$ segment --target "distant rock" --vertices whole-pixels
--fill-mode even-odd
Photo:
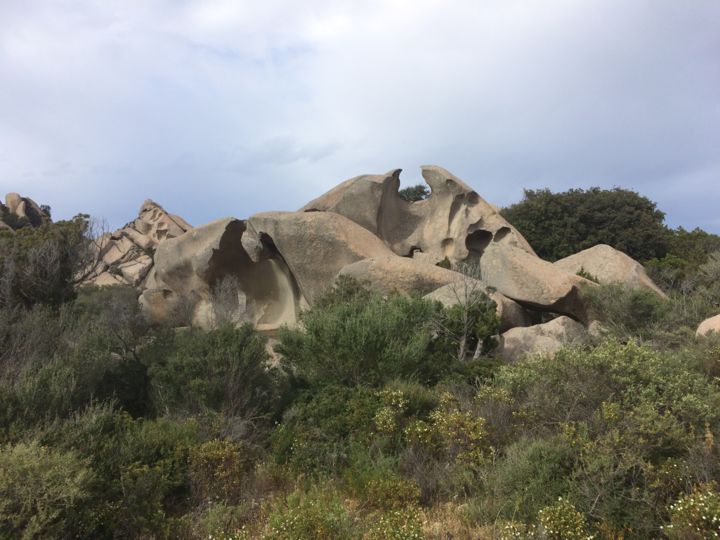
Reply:
[[[699,325],[696,332],[696,336],[708,336],[709,334],[714,333],[720,336],[720,314],[702,321]]]
[[[153,254],[162,241],[180,236],[192,228],[185,220],[178,216],[168,213],[158,204],[150,200],[145,200],[141,207],[137,218],[117,231],[103,235],[98,241],[100,263],[97,270],[86,283],[101,286],[127,284],[136,287],[143,288],[153,266]]]
[[[0,231],[12,231],[24,227],[38,227],[51,221],[49,213],[31,199],[27,197],[23,197],[17,193],[8,193],[5,198],[5,204],[0,203]]]
[[[666,294],[649,278],[643,266],[632,258],[622,252],[603,243],[552,263],[557,267],[567,272],[576,274],[582,270],[597,278],[599,282],[604,284],[613,283],[620,283],[634,289],[644,288],[652,291],[662,298],[667,298]]]
[[[498,347],[495,353],[508,362],[515,362],[529,356],[542,355],[552,355],[563,347],[570,345],[580,345],[586,343],[589,338],[588,332],[583,325],[565,316],[560,316],[546,323],[522,328],[513,328],[501,334]]]

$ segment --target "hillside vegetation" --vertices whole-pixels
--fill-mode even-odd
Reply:
[[[563,193],[532,192],[504,213],[544,258],[557,259],[603,241],[641,260],[670,297],[666,301],[651,292],[604,284],[587,291],[594,317],[603,324],[589,345],[506,365],[491,355],[499,325],[494,303],[483,295],[452,309],[418,297],[382,295],[349,278],[342,279],[303,315],[300,327],[280,329],[272,352],[265,337],[248,325],[213,329],[150,327],[140,313],[135,289],[129,287],[77,288],[78,274],[87,267],[90,238],[86,217],[0,234],[0,538],[429,539],[488,538],[519,539],[720,538],[720,385],[720,336],[695,339],[697,323],[720,312],[720,238],[703,231],[668,230],[654,204],[634,192],[593,190]],[[558,226],[557,211],[567,218]]]

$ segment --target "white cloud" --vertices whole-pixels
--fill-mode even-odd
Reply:
[[[407,183],[419,180],[416,167],[428,161],[444,165],[469,181],[489,200],[503,204],[519,199],[523,187],[625,186],[657,199],[672,223],[718,229],[716,189],[720,138],[720,38],[713,23],[720,14],[720,4],[712,0],[681,4],[668,0],[575,2],[387,0],[333,2],[325,0],[251,2],[226,0],[5,0],[0,9],[0,186],[52,204],[57,216],[85,210],[107,216],[115,226],[130,218],[147,195],[196,223],[231,214],[241,217],[260,210],[295,208],[346,177],[404,166]],[[669,193],[692,177],[693,192],[678,197]]]

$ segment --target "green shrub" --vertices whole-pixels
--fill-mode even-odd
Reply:
[[[380,386],[386,381],[401,377],[415,379],[425,384],[433,383],[452,368],[452,357],[434,349],[431,322],[441,308],[437,303],[392,294],[387,300],[377,293],[354,288],[355,284],[345,282],[329,294],[333,300],[323,299],[318,306],[302,315],[302,330],[282,329],[279,334],[280,345],[275,349],[282,354],[289,368],[314,385],[340,384]],[[344,301],[334,301],[340,297]]]
[[[241,499],[244,477],[252,463],[245,448],[241,445],[231,441],[213,439],[189,450],[189,473],[191,490],[197,501],[213,501],[236,502]]]
[[[538,519],[543,536],[548,540],[590,540],[594,538],[594,535],[588,533],[588,528],[587,523],[583,515],[577,511],[573,505],[565,499],[560,498],[556,504],[545,508],[539,512]]]
[[[93,481],[93,474],[87,462],[71,451],[63,451],[43,446],[34,441],[15,445],[6,445],[0,448],[0,528],[7,537],[26,538],[36,538],[65,537],[77,530],[77,518],[83,506],[90,498],[90,486]]]
[[[317,488],[307,493],[297,490],[291,494],[283,501],[273,509],[268,519],[268,525],[265,537],[269,540],[335,540],[354,539],[360,536],[358,526],[351,517],[337,494],[331,490]]]
[[[423,533],[423,525],[422,514],[418,507],[413,505],[407,505],[401,508],[396,508],[382,513],[372,518],[373,522],[366,536],[370,540],[421,540],[425,537]]]
[[[207,332],[196,328],[180,331],[167,331],[159,335],[143,356],[147,359],[153,403],[157,413],[179,413],[194,414],[206,411],[221,411],[230,416],[238,416],[248,419],[266,419],[273,412],[276,388],[274,376],[268,369],[268,355],[265,348],[266,340],[249,325],[238,328],[227,326]]]
[[[482,522],[491,522],[498,518],[510,519],[530,524],[542,508],[549,506],[567,491],[571,482],[576,452],[560,437],[542,439],[521,439],[511,444],[492,466],[487,468],[482,492],[470,506],[470,512],[473,519]]]
[[[351,388],[336,386],[326,386],[320,392],[305,392],[285,414],[282,422],[274,432],[272,444],[275,458],[278,463],[290,465],[294,470],[300,472],[323,471],[330,474],[342,471],[349,463],[352,448],[355,443],[366,445],[370,444],[375,426],[374,420],[378,411],[382,406],[382,402],[376,391],[362,386]]]
[[[681,496],[675,503],[670,506],[671,524],[665,528],[665,532],[672,538],[691,540],[695,539],[700,540],[720,538],[720,494],[710,486],[697,487],[692,493]]]
[[[645,289],[633,289],[619,283],[613,283],[584,288],[584,295],[589,303],[592,315],[603,323],[604,327],[608,329],[617,337],[650,337],[663,320],[670,308],[669,304],[652,291]]]

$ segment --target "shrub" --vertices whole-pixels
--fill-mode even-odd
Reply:
[[[554,261],[599,244],[608,244],[637,260],[642,261],[664,256],[668,251],[670,234],[664,223],[664,213],[657,209],[655,203],[633,191],[619,188],[607,190],[594,187],[586,190],[574,189],[559,193],[552,193],[549,189],[525,190],[522,201],[502,210],[503,216],[518,229],[533,247],[539,256],[547,260]]]
[[[541,509],[552,504],[570,488],[575,457],[575,451],[559,437],[543,439],[529,439],[523,438],[511,444],[497,460],[493,466],[487,468],[481,493],[470,505],[472,518],[484,522],[492,522],[498,517],[530,524]]]
[[[64,537],[77,530],[77,519],[82,507],[90,497],[90,486],[93,480],[93,475],[86,460],[81,459],[75,452],[52,449],[34,442],[0,447],[0,527],[8,537],[26,538],[51,537]]]
[[[213,439],[191,449],[189,453],[189,475],[191,490],[197,501],[213,501],[236,502],[241,499],[244,476],[250,468],[251,462],[248,458],[247,451],[240,445],[231,441]]]
[[[430,194],[430,191],[426,185],[422,184],[418,184],[416,185],[404,188],[398,191],[400,198],[406,201],[411,202],[421,201],[422,200],[427,199]]]
[[[545,508],[538,513],[538,520],[545,539],[551,540],[591,540],[595,536],[588,533],[586,520],[582,514],[578,512],[572,504],[565,499],[560,498],[556,504]]]
[[[378,517],[373,516],[374,523],[370,528],[366,536],[370,540],[421,540],[425,537],[423,533],[423,525],[422,514],[419,508],[413,505],[407,505],[402,508],[398,508],[381,513]]]
[[[670,306],[654,292],[646,289],[633,289],[618,283],[612,283],[584,288],[584,294],[588,301],[593,316],[602,322],[604,327],[610,330],[613,335],[620,337],[650,337],[657,327],[663,320]]]
[[[710,486],[699,486],[692,493],[681,496],[670,508],[671,524],[664,531],[672,538],[694,540],[720,538],[720,494]]]
[[[268,368],[268,355],[265,348],[266,340],[248,324],[238,328],[227,326],[207,332],[196,328],[180,331],[166,331],[160,334],[144,355],[147,360],[154,408],[159,413],[163,412],[196,414],[205,411],[221,411],[230,416],[239,416],[249,420],[266,419],[272,414],[275,400],[275,378]]]
[[[302,330],[281,329],[279,336],[280,343],[276,350],[282,354],[289,368],[314,385],[336,384],[381,386],[385,382],[399,377],[415,379],[425,384],[432,384],[451,369],[452,357],[443,351],[436,351],[431,330],[431,321],[441,308],[439,304],[415,298],[393,295],[386,299],[377,293],[358,288],[356,283],[346,281],[329,293],[330,298],[321,299],[318,306],[302,315]]]
[[[307,493],[297,490],[291,494],[279,505],[274,508],[269,517],[266,537],[270,540],[348,540],[359,537],[358,527],[345,508],[337,494],[330,490],[321,490],[317,488]]]

